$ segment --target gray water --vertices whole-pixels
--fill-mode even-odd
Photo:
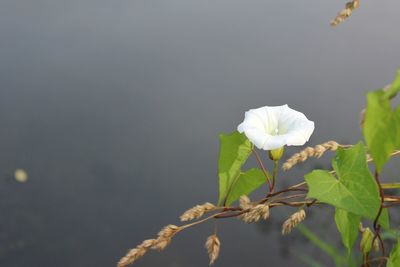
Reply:
[[[399,3],[394,0],[364,2],[349,20],[337,28],[330,28],[328,22],[344,5],[346,1],[329,1],[147,0],[34,0],[1,0],[0,8],[0,267],[38,266],[113,266],[126,251],[143,240],[154,236],[163,225],[177,223],[180,212],[196,204],[217,199],[217,179],[218,133],[233,131],[243,118],[243,112],[252,107],[287,104],[303,112],[316,123],[316,130],[310,141],[310,145],[333,139],[346,143],[356,142],[361,136],[358,125],[359,111],[363,108],[365,93],[390,83],[400,62]],[[281,237],[279,226],[292,209],[275,209],[269,222],[258,225],[246,225],[234,219],[218,223],[223,252],[215,266],[302,266],[295,253],[308,253],[313,257],[321,257],[319,252],[296,232],[288,237]],[[206,238],[213,230],[215,224],[208,224],[180,234],[166,251],[147,255],[135,266],[207,266],[208,262],[203,245]],[[294,183],[313,166],[329,167],[329,156],[281,176],[280,185]],[[330,219],[326,210],[316,209],[309,217],[307,225],[324,233]],[[17,183],[12,175],[18,167],[26,170],[29,176],[27,183]],[[299,149],[289,148],[288,155]]]

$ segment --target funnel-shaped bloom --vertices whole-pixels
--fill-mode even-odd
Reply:
[[[245,120],[239,125],[237,129],[240,133],[244,132],[247,137],[257,148],[267,150],[272,150],[280,148],[286,145],[291,146],[291,145],[298,146],[305,144],[309,139],[314,130],[314,122],[307,119],[304,114],[288,107],[288,105],[284,105],[280,106],[267,106],[256,109],[251,109],[245,113]]]

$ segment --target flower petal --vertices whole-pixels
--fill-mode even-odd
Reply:
[[[260,149],[271,150],[279,148],[285,145],[302,145],[308,141],[314,130],[314,122],[308,120],[304,114],[292,109],[287,105],[269,107],[267,106],[255,109],[251,109],[245,113],[245,119],[238,127],[238,131],[245,134],[254,145]]]
[[[263,132],[257,129],[248,129],[244,131],[244,132],[247,137],[257,148],[262,149],[264,145],[264,144],[269,138],[269,136]]]
[[[281,137],[283,136],[272,136],[268,139],[267,139],[262,148],[262,149],[267,150],[272,150],[280,148],[284,146],[285,144],[286,143],[284,138]],[[250,137],[249,139],[251,140]]]

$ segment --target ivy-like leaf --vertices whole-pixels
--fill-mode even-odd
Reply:
[[[400,266],[400,240],[398,240],[397,244],[395,246],[392,250],[391,252],[386,266],[389,267],[396,267]]]
[[[390,99],[384,95],[386,94],[382,89],[377,91],[369,92],[367,96],[367,106],[365,115],[365,119],[363,127],[363,134],[378,171],[379,172],[390,157],[390,155],[395,149],[400,147],[400,106],[396,110],[392,110]],[[392,92],[392,94],[397,91],[398,90]],[[400,81],[396,82],[400,84]]]
[[[228,193],[226,203],[228,206],[238,199],[243,195],[247,195],[265,183],[266,179],[263,172],[259,169],[254,168],[242,173],[241,173],[233,183]]]
[[[231,189],[232,185],[238,178],[241,172],[240,170],[241,166],[245,163],[252,152],[252,145],[245,135],[238,132],[234,132],[228,135],[222,134],[220,136],[220,151],[218,164],[219,184],[219,199],[218,203],[222,204],[227,197],[228,194]]]
[[[314,198],[356,215],[362,216],[372,220],[376,218],[380,205],[380,199],[378,187],[367,166],[365,150],[361,142],[349,149],[338,149],[336,156],[332,162],[333,167],[339,179],[336,179],[330,172],[323,170],[315,170],[305,175],[305,179],[309,188],[308,197]]]
[[[348,251],[349,256],[356,240],[358,235],[359,224],[361,219],[361,217],[352,213],[350,213],[342,209],[336,208],[335,213],[335,221],[338,229],[341,234],[343,244],[344,244]]]

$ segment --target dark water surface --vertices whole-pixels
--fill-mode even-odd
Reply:
[[[303,112],[316,123],[316,130],[310,141],[312,145],[332,139],[342,142],[356,142],[361,136],[358,126],[359,112],[363,108],[365,92],[382,86],[390,82],[400,62],[399,1],[365,1],[349,21],[337,28],[330,28],[328,22],[344,5],[346,1],[329,1],[149,0],[34,0],[0,0],[0,267],[46,266],[113,266],[128,248],[153,235],[164,225],[178,222],[177,217],[188,207],[217,198],[217,179],[218,133],[233,131],[242,120],[244,111],[252,107],[287,104]],[[216,266],[302,266],[295,253],[309,253],[317,258],[321,254],[296,233],[288,237],[280,237],[279,226],[292,209],[273,210],[271,221],[260,225],[246,225],[234,219],[219,225],[223,251]],[[207,266],[208,262],[203,243],[215,226],[208,224],[179,235],[168,249],[161,253],[152,253],[138,262],[137,266]],[[325,231],[330,218],[325,210],[314,210],[306,225]],[[327,166],[328,156],[318,163],[301,168],[281,176],[286,184],[293,183],[313,166]],[[27,183],[17,183],[12,175],[16,168],[25,169],[29,176]],[[289,149],[290,154],[299,149]]]

